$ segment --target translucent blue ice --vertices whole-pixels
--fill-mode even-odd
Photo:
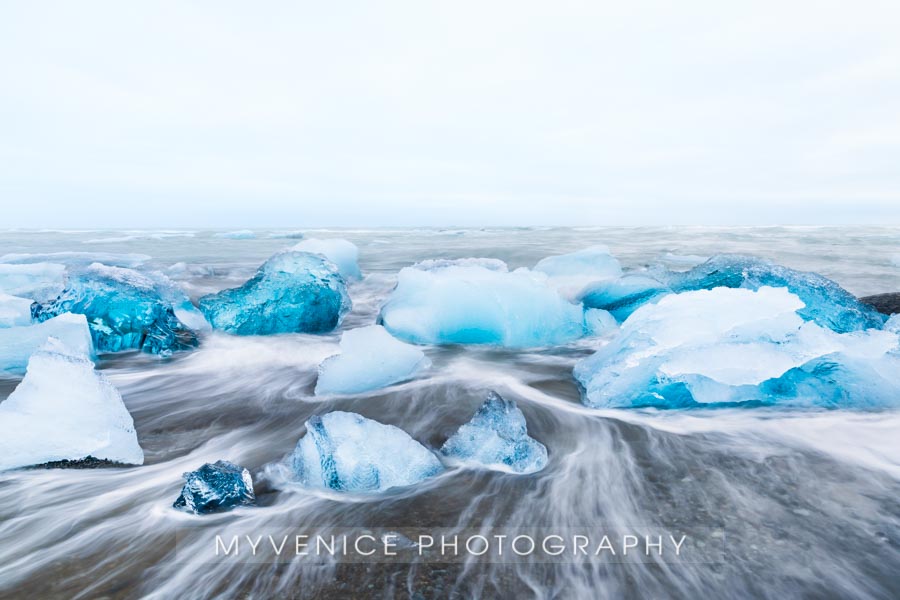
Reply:
[[[251,230],[236,230],[238,231],[220,232],[215,234],[215,237],[229,239],[251,239],[255,238],[255,233]]]
[[[33,300],[29,298],[24,298],[13,296],[0,292],[0,328],[17,327],[17,326],[30,325],[32,321],[31,316],[31,307]]]
[[[583,403],[598,408],[656,407],[661,408],[765,404],[857,408],[900,406],[900,345],[896,332],[878,329],[840,333],[803,318],[804,302],[785,288],[761,287],[757,291],[720,287],[668,295],[635,311],[622,325],[616,338],[576,365],[574,375],[583,388]]]
[[[178,350],[188,349],[197,345],[196,334],[176,317],[173,301],[179,295],[171,281],[159,274],[145,274],[126,268],[112,267],[95,263],[86,268],[70,272],[66,288],[56,300],[33,306],[33,318],[40,323],[66,312],[83,314],[87,317],[96,350],[100,352],[113,352],[131,349],[139,349],[149,353],[166,355]]]
[[[380,423],[355,413],[336,411],[319,416],[313,416],[306,423],[307,433],[299,441],[291,458],[293,470],[299,481],[310,487],[323,487],[338,491],[363,492],[381,491],[392,487],[412,485],[441,472],[443,467],[434,454],[397,427]]]
[[[66,276],[66,268],[64,264],[48,263],[34,263],[32,264],[0,264],[0,292],[37,301],[44,301],[53,299],[65,288]]]
[[[528,435],[524,415],[514,402],[503,398],[495,392],[490,392],[488,397],[469,422],[460,427],[458,431],[444,443],[440,453],[450,458],[466,463],[474,463],[485,467],[524,474],[538,472],[546,466],[548,458],[547,450],[545,446]]]
[[[616,278],[622,274],[622,269],[618,260],[610,254],[609,250],[606,246],[597,245],[567,254],[552,256],[543,259],[535,265],[534,270],[548,275],[550,279],[550,284],[557,288],[567,299],[575,299],[586,285],[600,281]]]
[[[391,334],[405,341],[429,344],[487,344],[511,347],[536,347],[567,343],[594,331],[596,315],[586,322],[583,306],[568,301],[550,284],[547,274],[523,269],[509,272],[504,262],[494,259],[429,260],[400,270],[396,287],[381,310],[380,321]]]
[[[590,285],[583,291],[581,299],[585,307],[601,309],[608,311],[619,321],[623,321],[640,306],[649,302],[653,302],[672,291],[668,287],[653,278],[643,275],[631,274],[615,279],[605,281]]]
[[[856,297],[842,288],[835,282],[815,273],[797,271],[759,258],[733,255],[719,255],[685,273],[669,273],[668,284],[676,292],[720,287],[758,289],[762,286],[785,287],[800,298],[806,306],[798,312],[801,316],[840,333],[881,327],[886,318],[873,308],[859,302]]]
[[[351,305],[345,282],[334,265],[320,256],[303,252],[287,251],[274,255],[260,267],[255,276],[237,288],[227,289],[200,299],[200,308],[213,328],[240,335],[259,335],[283,333],[318,333],[330,331],[339,324]]]
[[[420,348],[396,340],[382,326],[374,325],[346,331],[342,335],[339,354],[327,358],[319,365],[317,382],[315,390],[315,395],[334,394],[353,394],[381,388],[410,379],[431,364]]]
[[[186,482],[180,495],[173,504],[174,507],[198,514],[204,514],[230,510],[236,507],[256,504],[251,475],[247,469],[226,461],[220,460],[212,464],[205,464],[195,471],[182,474]]]

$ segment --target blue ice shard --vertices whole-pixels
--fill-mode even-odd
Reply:
[[[325,239],[307,238],[295,245],[291,250],[302,252],[307,252],[320,255],[332,262],[338,269],[344,279],[348,281],[361,279],[361,272],[358,265],[359,250],[357,246],[347,240],[338,238]]]
[[[678,292],[719,287],[757,289],[763,286],[785,287],[800,298],[806,306],[798,312],[803,318],[840,333],[881,327],[886,319],[873,308],[858,301],[856,297],[842,288],[835,282],[815,273],[797,271],[759,258],[734,255],[719,255],[685,273],[669,273],[667,282],[673,290]]]
[[[212,464],[205,464],[195,471],[183,474],[186,482],[179,496],[172,506],[198,514],[204,514],[230,510],[236,507],[256,504],[251,475],[247,469],[222,459]]]
[[[255,276],[237,288],[228,289],[200,298],[200,308],[213,328],[240,335],[261,335],[283,333],[319,333],[333,330],[339,324],[351,305],[345,282],[333,264],[320,256],[304,252],[286,251],[274,255],[261,266]]]
[[[306,422],[307,432],[298,442],[291,459],[294,472],[300,482],[311,487],[323,487],[338,491],[363,492],[382,491],[392,487],[412,485],[441,472],[443,467],[434,454],[399,428],[368,419],[356,413],[334,411],[321,416],[313,416]]]
[[[445,442],[440,452],[447,457],[467,463],[475,463],[488,468],[509,471],[522,474],[534,473],[544,468],[547,464],[548,454],[545,446],[528,435],[524,415],[514,402],[503,398],[493,390],[469,422],[461,426],[457,432]]]
[[[608,311],[620,322],[625,320],[631,313],[644,304],[654,302],[664,295],[671,293],[671,289],[655,279],[644,275],[630,274],[616,279],[599,282],[588,286],[582,294],[581,299],[586,308],[602,309]]]
[[[36,322],[42,322],[67,312],[86,315],[95,347],[98,352],[114,352],[131,349],[138,349],[154,354],[167,355],[175,351],[192,348],[198,344],[196,334],[176,317],[173,300],[178,294],[173,283],[160,274],[145,274],[128,268],[112,267],[96,263],[86,268],[70,272],[66,288],[55,300],[32,306],[32,316]]]

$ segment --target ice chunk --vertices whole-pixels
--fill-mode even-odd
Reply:
[[[664,261],[675,265],[693,267],[701,264],[709,260],[709,256],[691,255],[682,255],[670,252],[668,252],[662,257]]]
[[[584,389],[584,404],[595,407],[623,407],[652,406],[667,408],[715,404],[748,403],[859,407],[896,403],[900,389],[900,362],[897,333],[878,330],[841,334],[800,317],[805,304],[787,289],[762,286],[757,290],[719,288],[669,295],[634,312],[622,325],[619,335],[609,344],[577,364],[573,373]],[[828,394],[811,392],[822,387],[831,389]],[[882,390],[872,395],[876,386]]]
[[[488,397],[469,422],[461,426],[457,432],[445,442],[441,449],[442,454],[453,459],[468,463],[474,463],[490,468],[525,474],[539,471],[546,466],[548,457],[546,447],[528,435],[525,418],[523,414],[513,401],[504,399],[495,392],[490,392]]]
[[[396,340],[382,326],[374,325],[347,331],[343,333],[340,344],[341,353],[326,359],[319,365],[317,382],[315,390],[316,395],[333,394],[353,394],[381,388],[413,378],[419,371],[430,366],[430,361],[419,348]]]
[[[274,255],[262,265],[255,276],[240,287],[205,296],[200,299],[200,309],[214,328],[241,335],[258,335],[295,332],[318,333],[332,330],[339,324],[351,305],[344,281],[334,265],[320,256],[302,252],[288,251]]]
[[[64,289],[66,278],[66,269],[64,265],[51,263],[35,263],[33,264],[0,264],[0,292],[33,300],[42,301],[54,298]]]
[[[269,233],[268,236],[269,238],[278,239],[302,239],[305,237],[303,232],[298,230],[292,231],[278,231]]]
[[[0,372],[19,373],[24,372],[30,356],[41,348],[50,337],[57,338],[74,353],[90,356],[94,355],[90,331],[85,315],[65,313],[38,324],[5,328],[0,328]]]
[[[107,266],[95,263],[84,269],[71,272],[65,291],[55,300],[33,307],[33,317],[40,322],[66,312],[83,314],[87,317],[95,347],[100,352],[112,352],[130,349],[139,349],[150,353],[167,355],[174,351],[187,349],[197,345],[196,334],[177,319],[172,302],[179,295],[171,281],[160,274],[144,274],[130,269]]]
[[[0,257],[0,263],[11,264],[60,263],[70,267],[85,267],[95,263],[134,269],[152,259],[150,255],[132,253],[128,254],[97,252],[65,251],[66,252],[7,254]]]
[[[73,352],[57,340],[51,340],[29,360],[26,375],[9,397],[0,404],[0,470],[65,460],[81,460],[89,457],[127,464],[143,464],[143,452],[138,442],[132,419],[115,387],[101,374],[94,370],[94,365],[86,356]]]
[[[502,262],[496,261],[489,267],[480,262],[465,261],[432,261],[400,270],[396,287],[381,310],[380,321],[391,334],[405,341],[430,344],[491,344],[512,347],[538,347],[569,342],[590,332],[593,322],[586,324],[583,308],[567,301],[548,285],[546,275],[524,269],[508,272]]]
[[[443,467],[434,454],[397,427],[380,423],[355,413],[336,411],[320,416],[313,416],[306,422],[307,434],[300,439],[292,456],[293,471],[304,485],[328,488],[339,491],[368,492],[384,490],[393,487],[411,485],[442,472]]]
[[[16,327],[31,324],[31,306],[33,303],[32,299],[13,296],[0,292],[0,328]]]
[[[173,507],[182,509],[198,514],[204,514],[229,510],[239,506],[254,505],[255,501],[252,479],[249,470],[227,461],[220,460],[215,463],[202,465],[198,470],[182,474],[186,482]]]
[[[622,275],[622,271],[619,261],[610,255],[608,247],[597,245],[580,250],[572,253],[544,258],[535,265],[534,270],[545,273],[550,277],[550,281],[566,298],[575,299],[586,285],[599,281],[616,278]]]
[[[608,311],[600,309],[588,309],[584,311],[585,324],[588,334],[593,335],[601,335],[618,328],[618,323],[614,316]]]
[[[840,333],[881,327],[886,318],[871,307],[861,303],[851,294],[832,281],[818,274],[796,271],[759,258],[740,256],[722,255],[714,257],[705,263],[685,273],[670,273],[668,282],[671,288],[676,291],[707,289],[718,287],[757,289],[763,286],[786,287],[803,301],[806,306],[799,311],[801,316]]]
[[[255,238],[255,234],[252,230],[248,230],[241,230],[226,232],[220,232],[215,234],[215,237],[229,239],[250,239]]]
[[[883,328],[887,331],[900,334],[900,312],[891,316],[886,322]]]
[[[322,255],[337,266],[340,273],[346,280],[354,280],[362,278],[358,263],[358,248],[352,243],[344,239],[324,239],[310,238],[305,239],[294,246],[291,250]]]
[[[617,279],[601,282],[589,286],[584,290],[581,299],[586,308],[596,308],[608,311],[619,321],[623,321],[635,310],[644,304],[654,302],[663,296],[672,293],[670,289],[655,279],[644,275],[630,274]]]

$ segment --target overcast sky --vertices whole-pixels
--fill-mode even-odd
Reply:
[[[553,2],[428,1],[380,2],[104,2],[100,1],[0,3],[0,224],[10,227],[193,227],[373,225],[690,224],[801,224],[900,223],[900,3],[863,1]]]

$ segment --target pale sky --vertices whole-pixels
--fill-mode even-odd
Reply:
[[[818,1],[526,2],[455,1],[348,2],[137,2],[80,0],[76,2],[0,2],[0,227],[197,227],[421,225],[900,224],[900,2]]]

